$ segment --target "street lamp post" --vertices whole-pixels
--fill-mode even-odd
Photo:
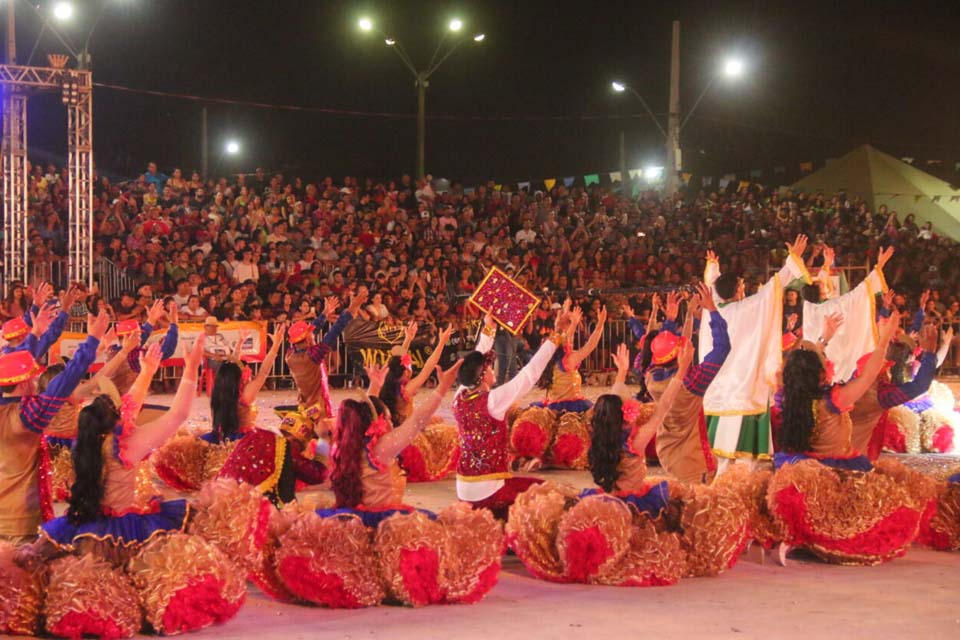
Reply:
[[[612,81],[611,88],[618,93],[629,92],[638,99],[664,138],[666,155],[665,175],[665,190],[668,195],[674,195],[678,189],[682,160],[680,145],[680,135],[684,127],[720,74],[730,78],[739,77],[744,71],[744,63],[738,58],[728,58],[720,70],[712,74],[691,108],[681,121],[679,99],[679,22],[674,20],[672,42],[670,88],[667,130],[662,127],[657,117],[640,94],[632,87],[621,81]]]
[[[413,75],[417,94],[417,127],[416,174],[418,178],[424,178],[426,174],[425,163],[426,103],[426,96],[429,85],[429,79],[446,60],[465,42],[466,38],[459,39],[438,59],[440,53],[447,39],[449,33],[459,33],[464,26],[462,20],[455,18],[448,23],[448,29],[441,38],[428,65],[424,68],[418,69],[397,39],[380,31],[386,45],[394,50],[403,63]],[[371,18],[363,17],[357,23],[361,31],[368,32],[373,31],[375,26]],[[478,44],[485,40],[485,34],[477,33],[471,39]]]

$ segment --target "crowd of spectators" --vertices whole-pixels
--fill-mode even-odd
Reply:
[[[615,185],[528,191],[495,187],[493,182],[466,189],[456,181],[440,192],[431,179],[415,181],[408,176],[388,181],[325,178],[314,182],[257,169],[255,173],[206,180],[175,168],[166,176],[153,164],[133,181],[116,184],[101,176],[95,186],[95,257],[107,259],[129,277],[130,288],[108,302],[118,319],[143,319],[153,297],[171,296],[181,308],[180,320],[309,320],[322,311],[324,298],[367,286],[372,296],[362,316],[379,321],[463,324],[472,314],[465,302],[492,264],[501,267],[534,292],[548,292],[530,334],[547,325],[551,307],[572,290],[690,285],[702,275],[706,250],[718,253],[724,268],[745,278],[747,294],[784,261],[786,241],[803,232],[812,238],[808,261],[816,267],[824,242],[835,248],[837,267],[871,265],[881,246],[894,245],[897,252],[885,271],[902,307],[915,306],[922,291],[931,290],[929,309],[948,323],[960,324],[960,255],[956,243],[916,224],[913,214],[869,209],[865,203],[841,194],[802,194],[752,187],[739,192],[688,191],[672,199],[647,190],[629,198]],[[34,165],[29,186],[30,260],[34,265],[62,261],[66,253],[66,171]],[[603,297],[614,318],[627,300],[642,318],[649,308],[647,295]],[[13,289],[0,310],[7,318],[23,311],[19,293]],[[588,317],[595,317],[601,301],[581,296]],[[867,272],[850,273],[854,280]]]

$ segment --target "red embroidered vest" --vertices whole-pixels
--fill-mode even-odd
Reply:
[[[460,456],[457,469],[458,475],[468,477],[495,475],[502,476],[508,473],[509,455],[509,431],[505,421],[495,419],[490,415],[487,404],[489,392],[477,393],[464,392],[457,396],[453,405],[453,413],[459,429]]]

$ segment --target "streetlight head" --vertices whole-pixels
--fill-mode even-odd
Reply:
[[[225,151],[229,154],[233,155],[237,154],[240,150],[240,143],[234,140],[231,140],[226,143],[225,147]]]
[[[460,31],[463,26],[463,22],[457,18],[455,18],[450,21],[448,26],[451,31],[456,32]]]
[[[54,5],[53,12],[54,17],[62,21],[70,20],[74,13],[74,7],[70,2],[62,1],[63,2],[58,2]]]
[[[742,60],[735,58],[730,58],[724,63],[723,70],[724,75],[730,78],[735,78],[741,76],[744,71],[744,64]]]
[[[481,33],[480,34],[476,34],[473,38],[474,41],[478,43],[483,42],[485,39],[485,34]]]
[[[611,84],[612,89],[617,92],[624,92],[626,89],[626,85],[621,82],[613,81]]]
[[[373,27],[373,23],[371,19],[366,17],[359,18],[358,25],[361,31],[367,32],[371,31]]]
[[[388,46],[394,46],[396,43],[396,39],[392,38],[389,37],[385,39],[385,44]]]
[[[663,171],[663,167],[651,166],[644,169],[643,175],[648,182],[653,182],[659,179],[662,175]]]

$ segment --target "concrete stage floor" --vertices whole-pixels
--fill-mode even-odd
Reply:
[[[847,567],[827,565],[806,557],[791,558],[785,568],[770,562],[761,564],[744,556],[734,569],[715,578],[684,579],[671,588],[624,588],[544,583],[531,577],[515,557],[506,557],[498,584],[480,604],[465,606],[438,606],[422,608],[382,607],[348,611],[276,603],[252,587],[246,605],[232,622],[194,634],[189,637],[281,639],[314,638],[429,640],[450,638],[511,640],[584,638],[635,639],[653,635],[660,638],[869,639],[913,637],[918,639],[960,637],[960,553],[944,553],[915,548],[901,559],[876,567]],[[452,479],[435,483],[408,485],[408,503],[435,510],[456,499]],[[276,424],[271,407],[294,402],[292,391],[266,391],[257,398],[260,426]],[[547,471],[539,476],[579,486],[592,486],[587,472]],[[959,456],[925,456],[923,461],[907,460],[935,471],[960,466]],[[207,397],[197,398],[190,423],[197,428],[210,421]],[[449,419],[450,400],[448,396],[439,414]],[[355,392],[334,390],[335,401]],[[151,402],[169,402],[170,396],[153,396]],[[304,500],[317,500],[322,492],[309,492]],[[529,399],[539,398],[542,392],[533,392]],[[591,398],[603,390],[592,388]]]

